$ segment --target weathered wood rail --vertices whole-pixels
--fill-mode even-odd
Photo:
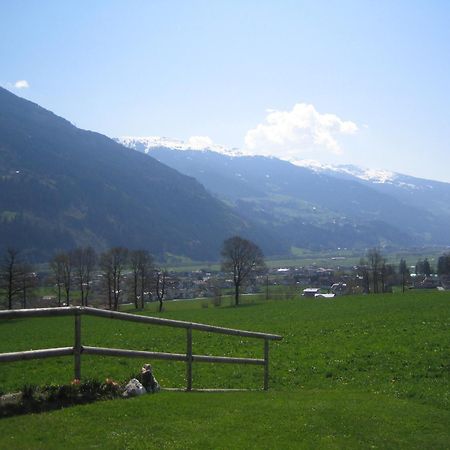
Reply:
[[[186,390],[191,391],[193,386],[192,379],[192,366],[193,362],[216,363],[249,364],[264,366],[264,377],[263,388],[268,391],[269,386],[269,341],[274,340],[281,340],[282,336],[265,333],[227,328],[198,323],[167,319],[150,317],[86,307],[72,306],[72,307],[29,309],[0,311],[0,320],[34,317],[74,316],[74,347],[52,348],[5,353],[0,353],[0,362],[8,362],[74,355],[74,375],[75,379],[81,379],[81,358],[83,354],[108,356],[131,357],[165,360],[181,361],[186,363]],[[171,353],[109,348],[82,345],[82,332],[81,319],[82,315],[87,315],[135,322],[152,325],[159,325],[186,329],[186,353]],[[251,358],[199,355],[193,355],[192,330],[260,339],[264,339],[264,358]]]

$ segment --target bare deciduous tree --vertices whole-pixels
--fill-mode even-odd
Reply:
[[[73,270],[73,254],[70,250],[69,252],[62,252],[55,256],[61,261],[63,286],[65,292],[66,300],[66,306],[70,306],[70,295],[72,286],[73,276],[72,272]]]
[[[88,299],[91,287],[93,272],[97,263],[97,255],[92,247],[88,247],[84,248],[76,248],[73,252],[73,259],[75,276],[80,290],[81,300],[81,306],[88,306]]]
[[[360,278],[361,276],[361,281],[363,293],[368,294],[370,293],[370,285],[369,268],[367,260],[363,258],[361,258],[358,266],[357,267],[357,272],[359,276]]]
[[[62,290],[64,285],[63,268],[63,260],[62,253],[57,253],[59,254],[54,255],[50,261],[50,266],[53,276],[53,280],[57,288],[58,306],[61,306]]]
[[[260,248],[254,243],[238,236],[234,236],[224,241],[221,253],[222,259],[222,271],[233,273],[233,280],[235,291],[235,305],[239,306],[239,296],[241,287],[253,272],[265,269],[264,257]]]
[[[149,252],[145,250],[134,250],[130,252],[130,265],[132,273],[132,286],[134,301],[136,309],[139,308],[139,302],[141,308],[144,309],[145,303],[145,293],[149,286],[153,265],[153,259]]]
[[[401,277],[402,288],[402,292],[404,293],[407,280],[409,278],[410,274],[410,273],[405,260],[403,259],[401,259],[399,265],[399,273]]]
[[[0,276],[1,286],[5,291],[7,307],[9,309],[13,309],[13,303],[21,291],[21,269],[20,252],[16,249],[12,248],[8,248],[3,257],[0,267]]]
[[[113,283],[112,280],[112,275],[111,258],[109,252],[105,252],[100,255],[100,259],[99,264],[101,270],[102,282],[103,288],[106,293],[108,305],[109,309],[112,310],[113,303],[112,288]]]
[[[367,257],[372,274],[373,286],[373,292],[378,294],[379,290],[379,280],[380,270],[383,264],[384,259],[381,254],[379,250],[374,248],[367,251]]]
[[[107,290],[108,300],[110,309],[118,310],[118,308],[122,294],[122,290],[124,278],[124,270],[128,261],[128,249],[121,247],[114,247],[101,255],[100,264],[104,281],[104,285]]]
[[[445,254],[439,257],[438,262],[437,269],[437,273],[440,275],[449,275],[450,273],[450,253],[445,253]]]
[[[157,298],[159,302],[159,312],[161,312],[163,308],[163,302],[165,298],[167,291],[167,283],[168,279],[167,275],[167,271],[165,269],[163,270],[157,270],[154,272],[155,276],[155,291]]]
[[[37,287],[38,283],[38,279],[36,274],[33,270],[32,264],[26,263],[22,263],[19,268],[19,278],[21,294],[22,306],[24,309],[27,307],[27,303],[30,297],[33,293],[33,290]]]

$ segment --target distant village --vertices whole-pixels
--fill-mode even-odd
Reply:
[[[344,271],[339,269],[319,267],[313,265],[305,267],[282,267],[268,269],[267,274],[255,276],[242,291],[247,294],[264,294],[268,291],[271,298],[279,296],[294,296],[330,298],[338,296],[364,293],[363,280],[356,267]],[[217,296],[219,290],[222,294],[233,288],[233,281],[223,273],[204,270],[198,270],[193,272],[169,273],[174,282],[168,293],[166,298],[177,299],[207,298]],[[446,275],[439,276],[435,274],[426,275],[411,273],[408,278],[407,289],[435,289],[450,290],[450,277]],[[394,286],[400,284],[400,279],[390,279],[384,288],[384,292],[391,292]]]
[[[242,294],[260,294],[274,299],[281,298],[332,298],[345,295],[371,293],[364,287],[363,278],[357,266],[346,269],[340,269],[312,266],[302,267],[281,267],[268,269],[266,273],[254,276],[244,287]],[[233,280],[224,272],[205,269],[190,271],[167,271],[167,289],[164,301],[197,299],[202,298],[217,299],[232,293],[233,287]],[[405,289],[427,289],[450,290],[450,276],[446,275],[410,273],[408,278]],[[393,287],[402,284],[397,273],[395,277],[390,277],[380,290],[385,293],[392,292]],[[35,300],[35,306],[56,306],[56,295],[51,294]],[[102,282],[102,275],[98,273],[92,282],[93,292],[99,295],[93,295],[93,299],[102,297],[100,286]],[[148,290],[146,302],[158,301],[152,293]],[[122,300],[122,304],[131,303],[125,291]],[[125,274],[125,280],[132,274]]]
[[[220,269],[207,268],[195,270],[167,269],[155,266],[149,254],[143,250],[131,251],[121,248],[113,248],[101,255],[99,264],[93,249],[87,248],[57,254],[40,272],[28,264],[17,264],[19,253],[9,249],[10,265],[3,264],[1,273],[3,297],[10,299],[0,306],[7,309],[16,308],[50,307],[76,305],[115,309],[122,305],[130,304],[142,309],[147,303],[158,302],[161,312],[164,302],[194,299],[205,299],[205,306],[209,304],[206,299],[212,299],[212,304],[218,306],[222,304],[222,299],[236,295],[233,271]],[[348,264],[344,257],[331,258],[329,266],[316,264],[304,265],[274,266],[267,268],[263,261],[258,267],[252,267],[248,276],[239,288],[239,296],[257,294],[262,299],[322,298],[330,299],[344,295],[390,293],[395,290],[426,289],[450,290],[450,254],[446,253],[436,260],[436,268],[426,259],[420,260],[413,266],[408,266],[403,258],[395,265],[387,262],[379,250],[372,249],[355,265]],[[6,280],[14,280],[8,286]]]

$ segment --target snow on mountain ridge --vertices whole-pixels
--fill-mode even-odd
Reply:
[[[341,173],[367,181],[370,181],[376,183],[392,183],[398,178],[398,174],[390,171],[384,170],[362,168],[354,165],[341,165],[335,166],[327,164],[323,164],[317,161],[311,160],[300,160],[291,162],[295,165],[308,168],[317,172],[330,172]]]
[[[160,147],[184,151],[188,150],[205,151],[212,151],[229,156],[242,156],[242,153],[238,149],[234,148],[231,149],[217,144],[214,144],[210,138],[205,136],[192,136],[186,141],[178,139],[165,137],[155,136],[138,137],[128,136],[124,136],[116,139],[120,143],[125,146],[136,150],[139,144],[143,146],[146,154],[154,148],[160,148]]]
[[[191,151],[193,150],[203,152],[212,151],[230,157],[255,156],[239,150],[235,148],[228,148],[224,146],[216,144],[208,137],[204,136],[192,136],[186,141],[179,139],[165,137],[155,136],[138,137],[134,136],[123,136],[114,140],[129,148],[143,152],[147,154],[153,149],[160,148],[164,148],[182,151]],[[286,160],[292,164],[309,169],[317,173],[323,173],[334,174],[337,176],[346,176],[377,184],[394,184],[399,187],[407,189],[424,189],[425,187],[413,177],[406,176],[390,171],[386,170],[362,168],[354,165],[334,165],[321,163],[315,160]],[[425,186],[429,189],[433,186]]]

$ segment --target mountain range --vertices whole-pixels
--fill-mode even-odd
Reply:
[[[0,248],[13,247],[25,251],[33,260],[46,260],[59,250],[89,245],[100,251],[113,246],[148,249],[159,258],[175,255],[198,260],[218,260],[223,239],[238,234],[255,241],[267,255],[288,255],[295,247],[314,249],[388,247],[447,246],[450,242],[450,184],[415,178],[383,171],[369,171],[350,166],[331,167],[299,162],[295,164],[274,158],[242,155],[238,150],[219,146],[194,148],[193,144],[164,138],[122,138],[114,140],[95,132],[79,129],[67,120],[0,87]]]
[[[0,88],[0,248],[14,247],[27,252],[30,258],[43,261],[59,250],[90,245],[100,251],[113,246],[125,246],[131,248],[144,248],[159,256],[170,254],[183,255],[197,260],[218,259],[221,245],[224,239],[238,233],[258,241],[272,242],[269,235],[257,225],[253,225],[207,191],[198,181],[175,170],[146,155],[130,151],[110,138],[95,132],[78,129],[68,121],[37,105]]]
[[[273,232],[283,247],[299,247],[317,249],[342,247],[361,248],[374,246],[391,247],[445,246],[450,244],[450,184],[417,178],[391,172],[363,169],[353,166],[328,166],[302,161],[295,164],[271,157],[241,155],[238,150],[221,147],[194,149],[181,141],[157,137],[122,137],[119,142],[141,153],[145,153],[187,175],[194,177],[219,199],[227,203],[240,216],[251,220]]]

